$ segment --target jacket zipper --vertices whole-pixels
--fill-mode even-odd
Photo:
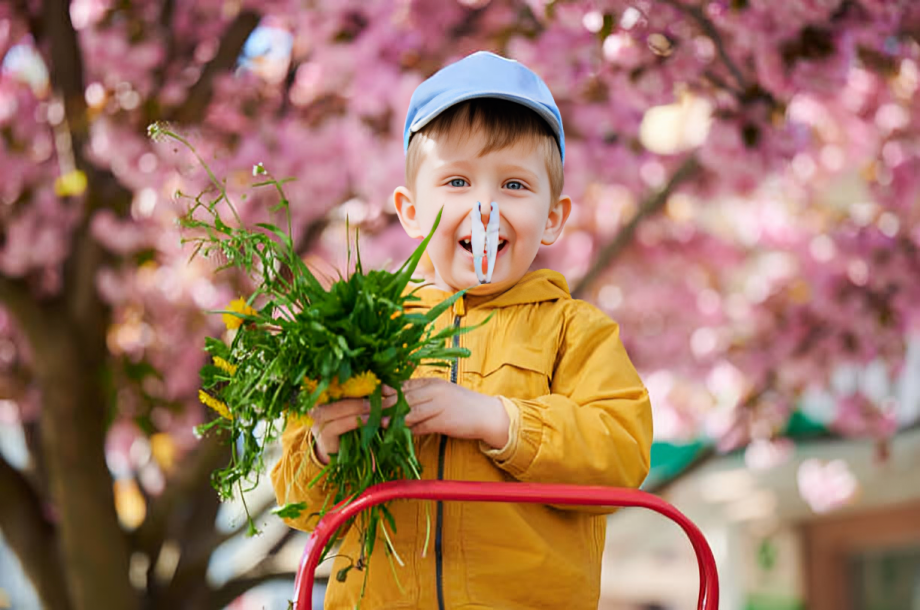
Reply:
[[[438,501],[436,511],[435,551],[436,567],[436,581],[438,605],[439,610],[445,610],[443,586],[443,562],[442,545],[443,503]],[[439,447],[438,480],[443,480],[445,463],[446,448],[448,439],[446,435],[441,435]],[[458,368],[459,361],[457,357],[452,361],[450,379],[451,383],[457,384]],[[460,327],[461,316],[455,315],[453,324],[455,329]],[[459,335],[454,335],[453,340],[453,347],[459,347]]]

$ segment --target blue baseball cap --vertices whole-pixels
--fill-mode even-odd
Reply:
[[[549,89],[538,75],[519,62],[505,58],[489,52],[479,51],[443,68],[418,86],[411,98],[404,128],[404,150],[407,150],[411,136],[420,130],[448,108],[465,101],[478,98],[498,98],[518,103],[532,110],[544,119],[557,139],[563,162],[565,153],[564,136],[561,115]]]

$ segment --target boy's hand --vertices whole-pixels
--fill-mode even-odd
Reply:
[[[504,448],[509,439],[509,417],[500,399],[493,396],[488,396],[438,378],[420,378],[406,381],[402,388],[410,408],[405,421],[414,434],[438,433],[457,438],[479,440],[496,449]],[[383,387],[383,408],[395,405],[397,397],[395,389]]]
[[[329,454],[339,452],[339,437],[343,434],[358,428],[362,421],[366,421],[367,417],[370,412],[370,404],[367,399],[355,398],[353,399],[343,399],[333,403],[317,406],[310,411],[310,415],[313,419],[312,434],[315,441],[315,450],[316,456],[322,464],[329,464]]]

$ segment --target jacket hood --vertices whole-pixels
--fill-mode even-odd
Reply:
[[[474,308],[491,309],[571,298],[567,282],[561,273],[546,268],[526,273],[515,285],[501,293],[483,296],[469,295],[464,297],[466,308]],[[415,293],[421,300],[406,302],[406,309],[418,308],[429,309],[454,294],[431,286],[426,286]],[[412,290],[412,283],[406,290]]]

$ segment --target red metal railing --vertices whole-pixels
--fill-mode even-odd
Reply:
[[[638,490],[576,485],[425,480],[421,481],[396,481],[373,486],[352,502],[328,513],[318,524],[307,543],[296,578],[294,605],[295,610],[311,610],[314,575],[322,550],[335,532],[353,516],[370,507],[396,499],[417,499],[447,501],[504,502],[577,505],[591,506],[641,507],[655,511],[677,523],[689,538],[695,552],[699,567],[700,584],[697,610],[718,610],[718,576],[713,554],[705,538],[696,525],[670,504],[658,497]]]

